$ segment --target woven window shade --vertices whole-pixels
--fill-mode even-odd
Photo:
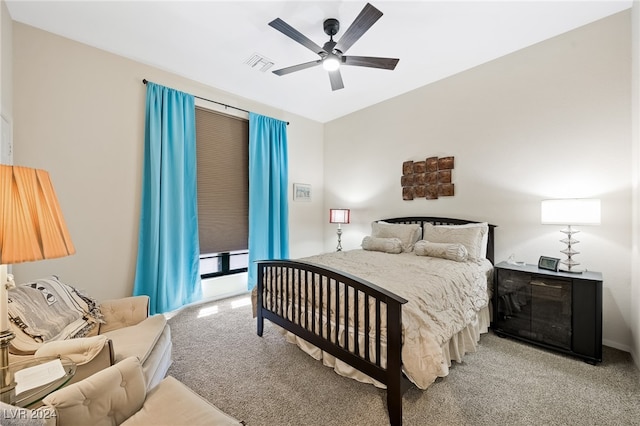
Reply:
[[[197,168],[198,180],[198,209],[200,252],[204,254],[244,250],[248,249],[248,149],[249,127],[248,120],[219,113],[196,107]]]

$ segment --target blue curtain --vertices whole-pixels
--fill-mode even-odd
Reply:
[[[257,282],[257,268],[255,264],[255,260],[276,259],[284,259],[289,257],[288,225],[288,163],[286,122],[250,112],[249,119],[249,243],[248,290],[253,289]]]
[[[148,295],[150,299],[150,313],[155,314],[171,311],[201,298],[202,294],[199,270],[199,241],[198,236],[195,113],[194,96],[147,81],[144,161],[142,199],[139,233],[138,254],[133,295]]]

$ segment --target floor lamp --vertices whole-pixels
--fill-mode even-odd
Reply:
[[[8,264],[12,264],[61,257],[74,254],[75,250],[61,212],[53,186],[46,171],[18,166],[0,165],[0,367],[1,371],[0,382],[0,390],[3,395],[3,402],[11,403],[16,385],[9,371],[9,343],[15,336],[9,327],[8,304],[8,290],[14,286],[12,275],[8,274]]]
[[[580,253],[574,249],[574,245],[580,242],[573,237],[579,231],[571,227],[574,225],[599,225],[601,218],[601,203],[599,199],[556,199],[552,200],[543,200],[541,204],[541,223],[545,224],[566,225],[568,227],[560,231],[567,236],[560,241],[568,246],[560,252],[565,254],[567,258],[560,261],[567,268],[561,268],[562,272],[581,273],[584,271],[575,268],[581,264],[573,259],[574,256]]]
[[[341,236],[342,232],[341,225],[350,223],[350,209],[330,209],[330,223],[338,225],[337,231],[338,241],[336,251],[342,251],[341,240]]]

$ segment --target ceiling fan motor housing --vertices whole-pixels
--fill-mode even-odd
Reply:
[[[337,19],[333,18],[329,18],[324,21],[324,32],[331,37],[338,33],[339,29],[339,22]]]

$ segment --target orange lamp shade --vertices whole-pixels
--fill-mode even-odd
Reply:
[[[67,228],[51,181],[47,171],[19,166],[0,165],[0,264],[11,264],[67,256],[75,253],[75,248],[72,242]]]

